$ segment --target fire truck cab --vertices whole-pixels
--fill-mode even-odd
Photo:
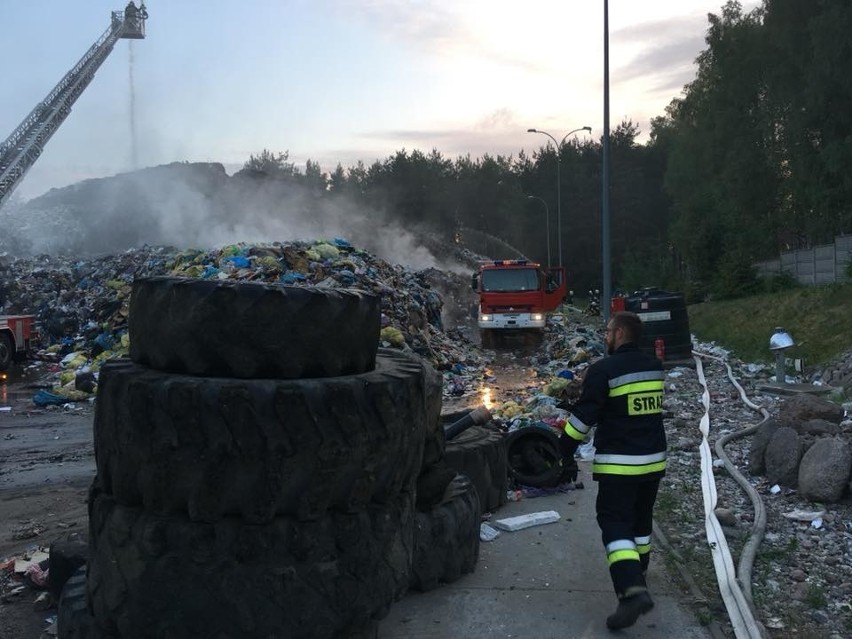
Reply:
[[[496,260],[492,262],[483,262],[472,277],[472,287],[479,295],[478,326],[482,332],[483,343],[489,341],[490,332],[496,330],[531,329],[544,329],[546,322],[546,314],[559,307],[566,295],[565,267],[545,269],[540,264],[524,260]]]

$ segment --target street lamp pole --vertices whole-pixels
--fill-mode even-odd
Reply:
[[[602,152],[602,254],[602,272],[603,318],[604,322],[608,322],[610,318],[611,276],[610,212],[610,100],[609,57],[609,21],[608,0],[604,0],[604,58],[603,100],[604,104],[603,121]]]
[[[533,199],[541,201],[545,208],[546,218],[546,234],[547,238],[546,242],[547,252],[547,265],[549,269],[552,266],[551,257],[551,245],[549,225],[549,208],[546,202],[543,198],[537,196],[527,195],[527,199]]]
[[[561,210],[561,149],[564,144],[566,139],[571,135],[580,131],[586,131],[591,132],[591,127],[585,126],[569,131],[562,139],[561,144],[549,133],[545,131],[531,128],[526,131],[529,133],[539,133],[545,135],[553,141],[556,153],[556,174],[557,196],[557,228],[558,262],[558,266],[564,266],[562,252],[562,238],[561,223],[562,219]]]

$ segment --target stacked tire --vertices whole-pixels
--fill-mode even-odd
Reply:
[[[495,510],[507,502],[508,469],[506,448],[503,435],[491,422],[481,426],[471,426],[449,441],[445,439],[445,427],[464,417],[465,413],[454,413],[439,418],[436,425],[430,424],[428,440],[435,441],[440,454],[436,456],[425,456],[418,482],[418,492],[414,557],[411,582],[411,589],[426,592],[446,583],[452,583],[464,574],[472,572],[478,560],[480,539],[479,534],[482,512]]]
[[[421,513],[415,510],[416,483],[426,460],[440,460],[444,446],[440,417],[441,379],[434,370],[416,357],[378,348],[380,299],[362,292],[161,277],[136,280],[130,306],[131,359],[106,363],[101,370],[94,428],[97,473],[89,496],[90,556],[85,577],[77,576],[60,612],[59,637],[374,637],[380,620],[412,584]],[[443,503],[462,504],[478,529],[478,507],[461,480]],[[447,543],[459,541],[450,527],[435,535]],[[85,581],[85,606],[81,605],[81,581]]]

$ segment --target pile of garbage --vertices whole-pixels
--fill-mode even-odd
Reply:
[[[328,240],[264,244],[234,244],[211,250],[183,250],[172,247],[144,247],[90,259],[44,255],[31,258],[0,257],[0,314],[35,313],[41,330],[41,347],[35,355],[57,378],[51,393],[42,393],[44,404],[83,400],[97,391],[92,378],[106,359],[126,356],[129,346],[128,323],[129,300],[133,281],[137,278],[162,275],[220,280],[241,280],[297,286],[357,288],[380,295],[382,302],[381,345],[416,352],[441,371],[475,371],[483,365],[482,354],[459,331],[444,328],[445,303],[438,289],[459,290],[464,276],[432,269],[420,271],[392,264],[355,247],[343,238]]]

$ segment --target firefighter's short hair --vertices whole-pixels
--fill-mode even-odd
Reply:
[[[643,331],[643,326],[641,318],[635,313],[630,311],[619,311],[614,313],[611,319],[611,326],[614,328],[620,328],[624,331],[625,341],[630,342],[638,343]]]

